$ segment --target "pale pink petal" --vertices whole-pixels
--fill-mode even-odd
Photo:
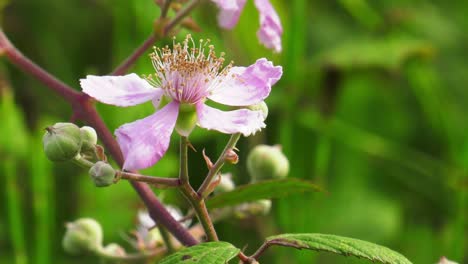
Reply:
[[[275,84],[280,78],[282,74],[282,66],[274,66],[272,62],[271,62],[263,58],[257,60],[256,63],[248,67],[233,67],[221,82],[214,82],[215,87],[211,87],[211,94],[208,98],[219,103],[234,106],[247,106],[256,104],[264,100],[269,94],[271,90],[271,86]]]
[[[255,133],[265,127],[263,115],[261,111],[253,111],[245,109],[241,109],[232,111],[222,111],[208,106],[200,102],[197,107],[198,122],[199,126],[210,130],[213,129],[227,134],[242,133],[245,137]]]
[[[88,75],[86,79],[81,79],[80,82],[83,92],[101,102],[118,106],[130,106],[139,104],[162,96],[163,90],[152,86],[147,81],[133,73],[125,76],[96,76]]]
[[[271,4],[269,0],[255,0],[255,5],[259,12],[260,16],[260,28],[257,33],[258,38],[263,45],[270,49],[272,49],[276,52],[281,52],[282,49],[281,38],[283,31],[279,17],[277,13]]]
[[[134,170],[147,168],[153,165],[160,160],[167,150],[169,145],[171,135],[177,119],[179,108],[179,103],[173,101],[152,115],[134,122],[122,125],[115,132],[119,144],[125,159],[123,169],[130,170]]]
[[[218,14],[218,22],[221,27],[227,29],[232,29],[237,23],[241,13],[245,5],[246,0],[211,0],[216,4],[220,10]]]

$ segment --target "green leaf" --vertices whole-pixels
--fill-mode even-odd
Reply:
[[[207,242],[194,246],[186,248],[175,253],[163,259],[159,264],[191,263],[208,264],[222,264],[226,263],[237,255],[240,251],[239,249],[234,247],[232,244],[225,242]]]
[[[306,249],[329,252],[346,256],[353,256],[370,260],[374,262],[378,262],[386,264],[411,264],[410,261],[400,254],[392,250],[382,246],[361,240],[333,235],[309,233],[311,234],[284,234],[276,236],[271,236],[266,239],[266,243],[272,245],[276,245],[289,247],[293,247],[299,249]]]
[[[322,190],[318,186],[308,181],[291,178],[289,179],[273,180],[263,181],[251,184],[240,186],[232,191],[220,194],[207,201],[207,206],[212,209],[217,208],[263,199],[278,198],[284,197],[293,194],[297,194],[307,192],[318,191]]]

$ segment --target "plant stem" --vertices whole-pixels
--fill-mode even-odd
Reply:
[[[169,10],[169,8],[171,4],[172,0],[165,0],[161,10],[161,18],[165,18],[166,17]]]
[[[159,231],[163,240],[165,245],[166,245],[168,255],[169,254],[171,254],[175,252],[175,249],[171,241],[171,240],[170,236],[168,232],[165,228],[161,227],[159,227]]]
[[[180,182],[179,179],[173,178],[158,177],[142,175],[137,173],[133,173],[121,171],[117,171],[116,179],[123,179],[148,183],[148,184],[161,185],[165,187],[175,187],[180,186]]]
[[[192,0],[192,1],[188,3],[185,7],[178,12],[175,16],[165,27],[163,31],[164,36],[165,35],[180,22],[202,1],[200,0]]]
[[[205,179],[200,187],[197,192],[201,197],[206,198],[209,194],[209,192],[207,192],[208,188],[212,181],[226,161],[226,155],[228,151],[233,149],[239,139],[241,134],[240,133],[236,133],[236,134],[231,135],[230,139],[227,144],[222,153],[219,157],[215,164],[213,166],[209,171]]]
[[[114,70],[110,75],[121,75],[127,72],[127,71],[145,51],[151,47],[156,40],[156,36],[152,33],[140,46],[135,49],[131,55],[127,58],[116,68]]]
[[[180,190],[184,195],[187,199],[193,208],[201,224],[204,229],[206,234],[209,241],[218,241],[218,238],[212,222],[208,212],[204,201],[192,187],[189,182],[188,167],[188,157],[187,153],[188,147],[188,141],[186,137],[181,136],[180,145],[180,169],[179,178],[181,182]]]
[[[158,32],[152,32],[150,36],[138,47],[134,50],[132,54],[123,61],[110,75],[121,75],[127,72],[127,71],[136,61],[140,56],[144,54],[146,50],[150,48],[157,39],[158,37]],[[179,24],[196,6],[201,0],[194,0],[186,5],[184,9],[177,13],[175,17],[165,25],[159,37],[163,37],[167,35],[169,31]],[[170,0],[166,0],[163,6],[161,13],[161,18],[163,19],[167,16],[167,12],[171,1]]]
[[[69,86],[60,81],[21,54],[9,41],[0,28],[0,51],[4,53],[11,62],[23,71],[33,76],[70,103],[76,112],[78,117],[85,121],[96,130],[101,140],[116,162],[122,167],[124,159],[119,146],[108,129],[100,116],[91,103],[89,96],[74,90]],[[189,246],[199,243],[180,223],[173,218],[157,198],[149,186],[140,182],[131,181],[132,185],[143,201],[148,209],[151,218],[156,222],[164,226],[183,244]]]
[[[142,260],[146,259],[150,259],[162,254],[167,250],[163,248],[160,248],[150,252],[139,253],[133,254],[126,254],[122,256],[116,255],[106,252],[102,249],[96,251],[95,253],[102,258],[106,259],[107,260],[117,261],[130,262],[139,262]]]

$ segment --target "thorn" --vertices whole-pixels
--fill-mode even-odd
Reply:
[[[216,180],[212,181],[207,188],[205,192],[206,194],[205,198],[206,197],[211,193],[213,192],[216,187],[220,184],[221,180],[221,176],[220,172],[217,176],[218,176]]]
[[[211,170],[213,166],[213,164],[210,159],[205,153],[205,149],[203,149],[202,152],[203,157],[206,163],[209,170]]]
[[[192,145],[190,141],[187,141],[187,143],[188,147],[190,147],[194,152],[198,152],[197,151],[193,145]]]

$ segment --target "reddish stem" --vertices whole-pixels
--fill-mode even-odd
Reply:
[[[122,166],[124,161],[119,146],[106,126],[100,116],[94,108],[88,96],[73,89],[50,74],[34,63],[23,55],[13,46],[0,28],[0,51],[15,65],[23,71],[33,76],[59,95],[72,105],[78,117],[87,122],[90,126],[94,127],[103,143],[118,164]],[[140,182],[130,182],[139,195],[148,209],[150,215],[154,221],[161,224],[179,240],[183,244],[189,246],[199,243],[181,224],[172,217],[155,195],[148,185]]]

